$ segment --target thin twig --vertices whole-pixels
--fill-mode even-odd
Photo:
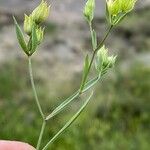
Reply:
[[[32,66],[31,58],[29,57],[28,57],[29,71],[31,83],[32,88],[35,99],[35,101],[37,105],[39,112],[43,120],[43,121],[40,134],[38,140],[36,150],[39,150],[41,143],[42,139],[46,124],[45,117],[45,116],[41,107],[38,97],[35,86],[34,81],[33,75]]]
[[[36,150],[39,150],[40,148],[41,143],[43,136],[46,124],[46,121],[44,119],[43,121],[40,134],[39,137],[36,148]]]
[[[33,74],[32,67],[31,59],[32,58],[28,57],[29,69],[30,79],[32,87],[33,92],[37,106],[43,120],[45,120],[45,117],[40,104],[37,94],[34,82]]]
[[[108,30],[106,34],[103,39],[97,47],[93,52],[91,60],[86,74],[84,78],[82,86],[80,88],[80,93],[82,93],[84,86],[86,82],[88,76],[93,63],[95,56],[97,52],[103,45],[108,36],[111,31],[113,27],[113,25],[111,25]],[[91,27],[90,25],[90,30],[92,30]]]

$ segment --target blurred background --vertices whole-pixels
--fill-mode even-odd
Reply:
[[[136,8],[111,34],[106,42],[111,54],[117,54],[118,58],[116,66],[104,77],[102,82],[97,84],[95,93],[89,106],[72,126],[52,145],[51,150],[116,150],[120,149],[125,150],[150,150],[150,56],[150,0],[139,0]],[[81,80],[83,59],[86,53],[91,53],[90,36],[88,26],[83,18],[82,11],[86,0],[51,0],[51,14],[48,20],[45,24],[46,28],[46,35],[43,43],[33,57],[34,75],[37,89],[42,106],[46,114],[50,113],[53,109],[78,88]],[[40,0],[0,0],[0,139],[25,141],[35,146],[40,131],[41,123],[41,119],[35,104],[29,80],[27,58],[17,43],[12,16],[14,14],[21,25],[23,23],[24,13],[28,14],[39,4]],[[55,134],[80,106],[82,101],[76,100],[62,113],[48,123],[42,145],[43,145]],[[96,11],[94,22],[94,27],[98,34],[99,41],[103,36],[107,27],[105,19],[105,0],[97,0]],[[90,77],[94,76],[94,66]]]

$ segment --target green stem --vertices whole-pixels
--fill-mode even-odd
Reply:
[[[28,60],[29,72],[30,76],[31,84],[33,92],[35,99],[35,101],[37,105],[39,112],[43,120],[43,122],[41,130],[37,144],[37,150],[39,150],[41,143],[41,142],[45,128],[46,125],[45,116],[42,110],[38,97],[35,86],[34,81],[32,67],[31,57],[29,55]]]
[[[113,27],[113,25],[111,25],[108,30],[106,34],[103,39],[97,47],[93,52],[91,60],[89,65],[88,70],[83,80],[82,85],[80,88],[80,93],[82,93],[83,89],[87,79],[89,73],[93,63],[95,56],[97,52],[103,45],[108,36],[111,31]],[[90,30],[92,30],[91,27],[90,25]]]
[[[97,52],[103,45],[109,34],[113,28],[115,26],[111,25],[108,30],[106,34],[103,39],[95,50]]]
[[[44,132],[46,124],[46,122],[47,121],[43,120],[43,124],[42,125],[41,130],[38,141],[36,149],[37,150],[41,149],[40,148],[41,143]]]
[[[39,114],[40,113],[43,120],[45,120],[45,117],[40,104],[37,94],[34,82],[33,73],[32,68],[31,57],[28,57],[29,69],[30,78],[33,92],[37,106],[39,110]]]

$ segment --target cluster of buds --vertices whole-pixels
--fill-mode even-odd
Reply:
[[[95,4],[95,0],[88,0],[85,6],[84,11],[85,12],[83,12],[86,19],[89,23],[92,22],[92,21],[94,17]]]
[[[110,56],[108,54],[108,49],[104,48],[106,47],[104,45],[97,53],[97,57],[95,65],[97,70],[99,71],[97,72],[105,72],[110,68],[111,68],[115,65],[116,59],[117,56],[112,56],[114,55]]]
[[[18,40],[20,45],[24,51],[28,56],[30,56],[35,52],[37,47],[41,42],[43,39],[44,32],[44,28],[43,28],[39,25],[44,22],[47,18],[49,14],[50,6],[48,6],[47,2],[43,0],[42,1],[38,7],[36,8],[35,9],[29,16],[25,14],[24,25],[24,32],[29,36],[29,40],[27,45],[26,42],[23,36],[23,34],[15,18],[14,18],[16,26],[16,31]]]
[[[106,0],[106,12],[108,20],[111,25],[117,25],[126,15],[127,14],[131,11],[132,11],[134,7],[137,0]]]

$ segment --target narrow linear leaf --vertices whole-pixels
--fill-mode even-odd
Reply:
[[[126,17],[127,13],[126,13],[121,16],[123,17],[120,17],[120,20],[119,18],[115,24],[118,24]]]
[[[92,34],[92,44],[94,51],[97,47],[97,38],[96,33],[93,29]]]
[[[86,83],[84,89],[83,88],[83,93],[87,91],[88,90],[93,86],[99,81],[100,77],[95,77],[95,78]]]
[[[84,64],[84,66],[83,76],[85,76],[87,73],[89,65],[89,57],[87,53]]]
[[[76,120],[86,107],[90,100],[93,95],[93,91],[81,107],[73,117],[61,128],[58,132],[46,145],[42,150],[47,150],[51,143],[53,143],[64,131],[70,127],[75,120]]]
[[[95,60],[95,69],[99,72],[100,61],[98,57],[96,57]]]
[[[32,46],[32,37],[30,37],[30,38],[27,45],[29,52],[31,52]]]
[[[51,114],[46,117],[46,120],[48,120],[53,117],[55,116],[60,112],[69,104],[76,98],[78,97],[79,93],[80,92],[75,92],[73,95],[68,98],[62,103],[57,107],[56,108]]]
[[[71,100],[75,99],[78,95],[80,93],[78,91],[76,92],[68,98],[60,105],[55,109],[56,111],[60,109],[60,107],[61,107],[67,103]],[[53,112],[55,112],[54,110]]]
[[[108,10],[108,4],[106,2],[106,9],[105,7],[106,11],[106,18],[109,23],[110,23],[110,14]]]
[[[85,84],[85,80],[87,76],[89,67],[89,58],[88,54],[87,54],[84,61],[83,71],[82,80],[80,88],[80,91],[82,91],[84,87]]]
[[[46,120],[48,120],[52,118],[58,114],[62,111],[74,100],[79,96],[79,90],[77,91],[68,98],[62,102],[59,106],[54,109],[54,111],[52,111],[52,113],[46,117]],[[97,83],[100,79],[99,75],[98,77],[96,77],[92,79],[86,83],[84,89],[83,88],[83,93],[87,91],[88,90]]]
[[[32,33],[31,44],[32,44],[31,53],[32,54],[35,52],[38,45],[38,43],[36,31],[36,26],[34,25],[32,29]]]
[[[28,56],[28,52],[27,45],[25,41],[23,33],[16,20],[14,16],[13,17],[15,25],[17,38],[19,43],[21,47]]]

